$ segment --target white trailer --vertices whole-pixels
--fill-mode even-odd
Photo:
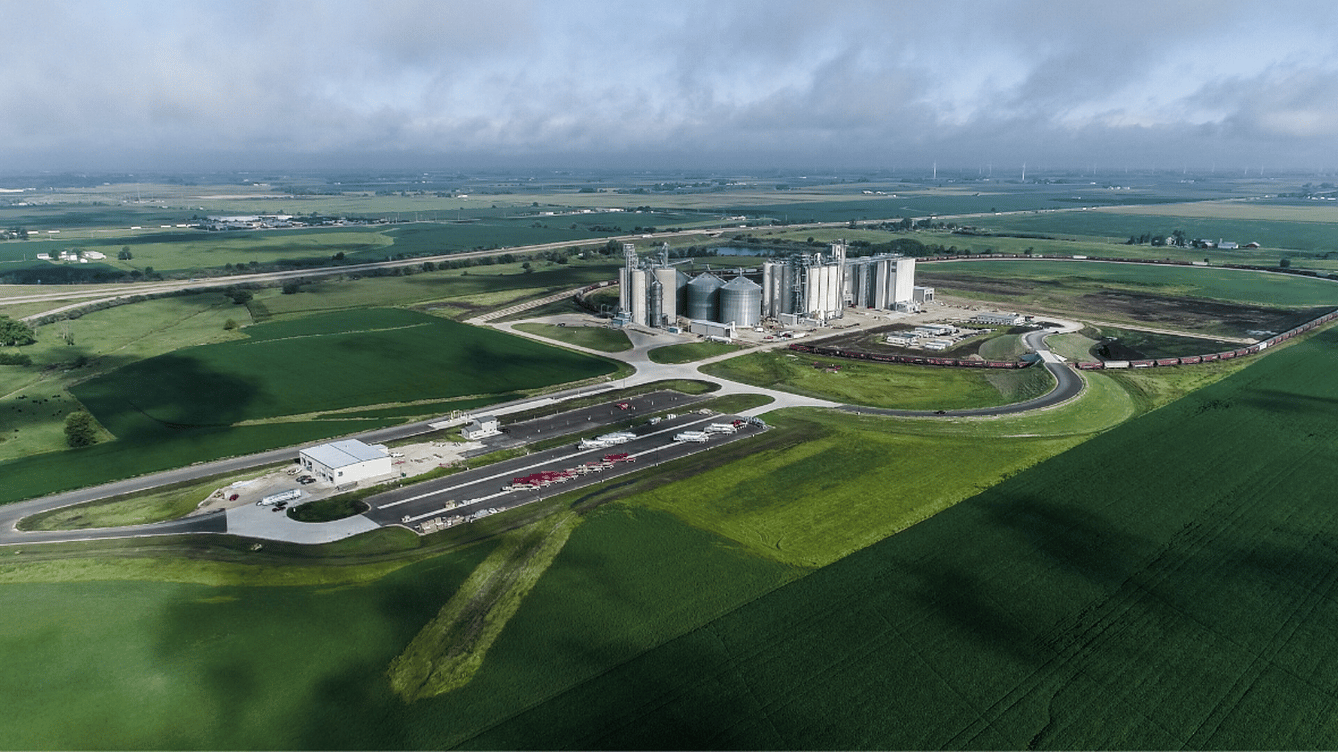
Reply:
[[[291,490],[269,495],[261,499],[256,505],[259,506],[267,506],[299,498],[303,495],[300,489],[293,489]]]

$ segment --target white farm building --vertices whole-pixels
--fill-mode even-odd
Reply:
[[[391,458],[385,446],[379,445],[369,445],[355,439],[348,439],[320,445],[301,450],[299,457],[302,468],[330,483],[341,485],[389,476],[393,474]]]
[[[462,437],[468,440],[476,440],[500,434],[499,421],[494,415],[482,415],[468,420],[461,430]]]

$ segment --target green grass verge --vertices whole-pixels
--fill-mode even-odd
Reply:
[[[102,499],[35,514],[20,521],[19,529],[27,531],[58,530],[70,530],[145,524],[176,519],[192,512],[216,490],[235,481],[254,478],[273,470],[278,466],[258,468],[243,473],[215,476],[204,480],[174,484],[138,494],[131,494]]]
[[[562,512],[503,536],[499,546],[476,569],[434,618],[418,633],[405,650],[389,665],[388,674],[392,689],[408,703],[461,688],[471,680],[482,664],[487,652],[538,580],[546,572],[580,521],[579,514]]]
[[[342,494],[337,496],[309,502],[287,509],[286,513],[289,518],[303,523],[323,523],[347,518],[366,512],[370,507],[359,499],[351,498],[347,495]]]
[[[704,366],[703,372],[744,383],[783,390],[842,403],[901,409],[952,409],[993,406],[1018,401],[1017,396],[1025,394],[1036,395],[1040,382],[1031,369],[993,372],[974,370],[877,363],[818,357],[786,351],[762,351]],[[826,366],[839,365],[838,373]]]
[[[650,350],[647,354],[648,358],[653,362],[661,364],[675,364],[693,362],[739,350],[739,346],[717,342],[695,342],[671,345]]]
[[[547,338],[605,352],[618,352],[632,349],[632,343],[622,330],[599,326],[561,326],[537,323],[521,323],[515,325],[515,329]]]

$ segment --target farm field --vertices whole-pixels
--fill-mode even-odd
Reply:
[[[248,327],[246,339],[188,348],[136,361],[73,386],[70,391],[116,439],[90,447],[16,458],[0,464],[7,481],[0,489],[0,501],[9,501],[122,477],[126,472],[142,473],[392,425],[411,415],[476,407],[510,397],[516,392],[615,372],[613,363],[401,308],[336,312]],[[495,363],[508,363],[505,373],[493,368]]]
[[[970,223],[978,226],[1012,231],[1102,237],[1118,242],[1148,232],[1168,236],[1176,229],[1181,229],[1191,238],[1234,240],[1242,245],[1254,241],[1275,251],[1284,249],[1312,253],[1337,252],[1338,211],[1328,206],[1269,205],[1263,202],[1192,204],[1172,203],[1150,208],[1138,207],[1105,208],[1095,211],[983,217]],[[1221,257],[1216,250],[1208,249],[1207,254]]]
[[[1324,480],[1338,455],[1335,328],[1250,358],[1193,367],[1085,373],[1083,395],[1055,409],[1000,418],[899,420],[798,408],[767,413],[772,430],[740,443],[423,538],[392,528],[320,548],[207,536],[0,549],[0,695],[15,698],[0,725],[0,748],[1270,748],[1331,747],[1338,741],[1338,650],[1330,645],[1338,617],[1338,524]],[[458,320],[529,297],[613,277],[606,257],[559,264],[534,259],[532,274],[515,263],[302,284],[296,295],[261,288],[245,307],[218,293],[102,310],[69,323],[70,346],[57,325],[44,326],[31,369],[0,367],[2,411],[24,407],[22,437],[0,442],[0,457],[60,442],[59,418],[83,396],[121,440],[0,463],[0,502],[55,482],[82,485],[134,464],[137,472],[370,428],[516,396],[528,388],[495,363],[543,364],[520,376],[543,376],[562,355],[574,371],[614,366],[552,347],[516,354]],[[462,199],[448,195],[290,195],[291,210],[454,211],[467,222],[348,229],[369,235],[363,254],[416,253],[457,243],[573,231],[562,222],[720,221],[727,213],[848,220],[872,208],[918,214],[1079,206],[1087,185],[911,184],[888,180],[812,186],[777,175],[764,184],[714,193],[631,192],[560,176],[561,194],[519,181]],[[1222,335],[1275,326],[1338,306],[1338,286],[1310,279],[1162,267],[1038,264],[922,264],[920,275],[963,271],[938,291],[1084,312],[1111,323],[1050,339],[1058,353],[1084,353],[1100,330],[1155,348],[1183,339],[1126,328],[1142,321]],[[1044,371],[948,371],[836,360],[836,373],[780,351],[717,363],[746,379],[844,401],[930,408],[1013,402],[1049,389]],[[407,654],[448,665],[450,692],[405,703],[386,672]],[[187,490],[50,517],[61,526],[180,513]],[[493,578],[510,536],[540,541],[544,563],[513,589]],[[1140,221],[1178,211],[1168,190],[1110,194]],[[1155,251],[1085,236],[1076,242],[999,238],[1011,248],[1063,246]],[[1176,188],[1175,199],[1278,189],[1274,182]],[[661,207],[654,215],[599,211],[573,219],[531,216],[564,207],[640,206]],[[475,646],[415,644],[438,616],[440,629],[481,635]],[[519,522],[558,509],[565,545]],[[236,212],[273,211],[275,198],[218,198]],[[767,398],[736,394],[702,404],[724,411],[755,407]],[[1016,342],[997,337],[975,345],[992,359],[1016,356]],[[1291,215],[1257,207],[1231,221],[1287,224]],[[164,186],[163,197],[270,189]],[[477,592],[501,605],[496,622],[472,620]],[[692,344],[655,352],[692,361],[718,351]],[[924,242],[992,243],[997,239],[914,232]],[[303,238],[256,233],[274,256]],[[107,206],[107,221],[160,210]],[[815,237],[873,230],[795,230]]]
[[[1021,401],[1046,393],[1053,387],[1053,379],[1045,370],[1032,368],[987,373],[982,370],[941,368],[824,358],[781,350],[756,352],[702,367],[705,373],[764,387],[775,388],[843,403],[898,409],[954,409],[1000,405]]]
[[[1338,305],[1338,283],[1312,278],[1208,268],[1043,260],[993,260],[919,265],[917,282],[935,287],[943,295],[956,295],[1064,315],[1069,312],[1114,322],[1173,329],[1196,335],[1258,338],[1260,331],[1282,332]]]
[[[711,453],[722,469],[644,494],[591,511],[501,633],[471,683],[454,692],[407,706],[392,693],[384,671],[491,549],[477,546],[408,567],[377,554],[374,564],[357,564],[358,539],[344,542],[339,566],[320,567],[322,554],[307,551],[283,566],[282,550],[261,566],[176,557],[138,562],[132,550],[101,559],[95,551],[70,552],[75,557],[54,563],[37,546],[0,565],[0,596],[10,648],[24,653],[18,669],[46,667],[46,680],[24,686],[24,701],[0,728],[1,746],[44,748],[99,746],[198,748],[241,747],[359,748],[554,746],[573,722],[625,728],[608,720],[621,702],[675,685],[679,671],[581,707],[560,724],[527,725],[530,719],[599,681],[641,664],[741,608],[811,570],[804,566],[841,559],[843,550],[915,521],[904,515],[918,500],[908,494],[865,504],[841,531],[843,514],[832,514],[854,498],[872,496],[853,479],[824,490],[827,506],[736,498],[739,464]],[[1088,374],[1091,386],[1080,400],[1055,410],[993,421],[949,421],[900,427],[881,419],[838,420],[819,411],[795,411],[767,438],[777,453],[798,447],[789,467],[781,454],[763,456],[764,469],[747,460],[751,472],[780,472],[795,477],[820,469],[841,449],[872,438],[882,447],[905,446],[903,439],[930,430],[940,452],[955,447],[968,455],[953,487],[944,487],[941,467],[870,450],[866,458],[900,485],[913,475],[938,495],[918,501],[927,506],[1009,474],[1121,421],[1137,409],[1108,374]],[[756,714],[754,706],[733,704],[741,685],[730,682],[715,690],[744,729]],[[753,527],[765,527],[774,535],[786,526],[803,533],[780,551]],[[1005,444],[1011,467],[993,453],[971,452],[985,442]],[[81,671],[98,671],[96,683],[65,680]],[[63,707],[62,719],[53,737],[51,709]],[[317,584],[324,575],[346,583],[341,587]],[[5,672],[0,690],[24,674]],[[336,631],[319,626],[332,617],[342,624]],[[806,451],[810,439],[820,442],[817,454]],[[276,624],[286,638],[272,641]],[[90,702],[89,691],[110,700]],[[1182,371],[1157,376],[1174,381]]]
[[[653,511],[604,507],[589,514],[497,639],[473,681],[460,690],[407,705],[392,692],[385,674],[392,661],[489,553],[493,544],[473,545],[359,583],[282,585],[282,566],[229,565],[219,585],[117,580],[125,565],[115,559],[86,561],[90,582],[46,582],[42,563],[0,565],[0,621],[9,637],[2,652],[15,670],[0,675],[0,690],[17,702],[0,726],[0,747],[33,749],[116,748],[446,748],[515,713],[515,704],[548,698],[804,574],[804,570],[757,558],[721,539]],[[356,571],[355,558],[327,568]],[[219,565],[196,562],[207,573]],[[97,682],[79,680],[96,670]]]
[[[124,441],[175,430],[232,425],[241,422],[425,399],[444,399],[514,391],[585,379],[613,372],[612,365],[517,338],[402,309],[371,309],[354,312],[338,312],[249,327],[246,340],[192,348],[134,363],[76,387],[73,392],[105,426]],[[492,367],[500,363],[508,364],[504,371]]]
[[[463,743],[471,748],[548,746],[559,742],[581,748],[1205,748],[1309,748],[1334,746],[1335,650],[1328,636],[1338,616],[1338,564],[1329,542],[1338,530],[1326,489],[1311,482],[1334,463],[1338,423],[1330,412],[1309,407],[1338,398],[1330,373],[1338,366],[1338,334],[1330,330],[1173,404],[1112,430],[904,531],[831,564]],[[1193,437],[1221,437],[1209,446]]]

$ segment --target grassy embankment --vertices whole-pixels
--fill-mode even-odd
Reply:
[[[632,343],[623,331],[601,326],[561,326],[537,323],[521,323],[514,326],[516,329],[550,339],[605,352],[619,352],[632,349]]]
[[[739,350],[738,346],[726,343],[705,341],[678,344],[661,347],[650,350],[647,355],[652,362],[662,364],[676,364],[693,362]]]
[[[554,514],[526,528],[504,535],[496,549],[476,569],[438,613],[391,664],[388,672],[391,688],[407,702],[446,693],[468,684],[482,664],[487,652],[538,580],[548,569],[580,521],[578,514],[569,511]]]
[[[953,409],[999,405],[1022,401],[1048,392],[1054,385],[1053,378],[1044,369],[1032,368],[996,372],[866,362],[835,358],[825,358],[785,351],[762,351],[711,364],[703,368],[705,373],[759,386],[779,389],[838,402],[897,409]],[[827,367],[839,365],[839,372]]]

